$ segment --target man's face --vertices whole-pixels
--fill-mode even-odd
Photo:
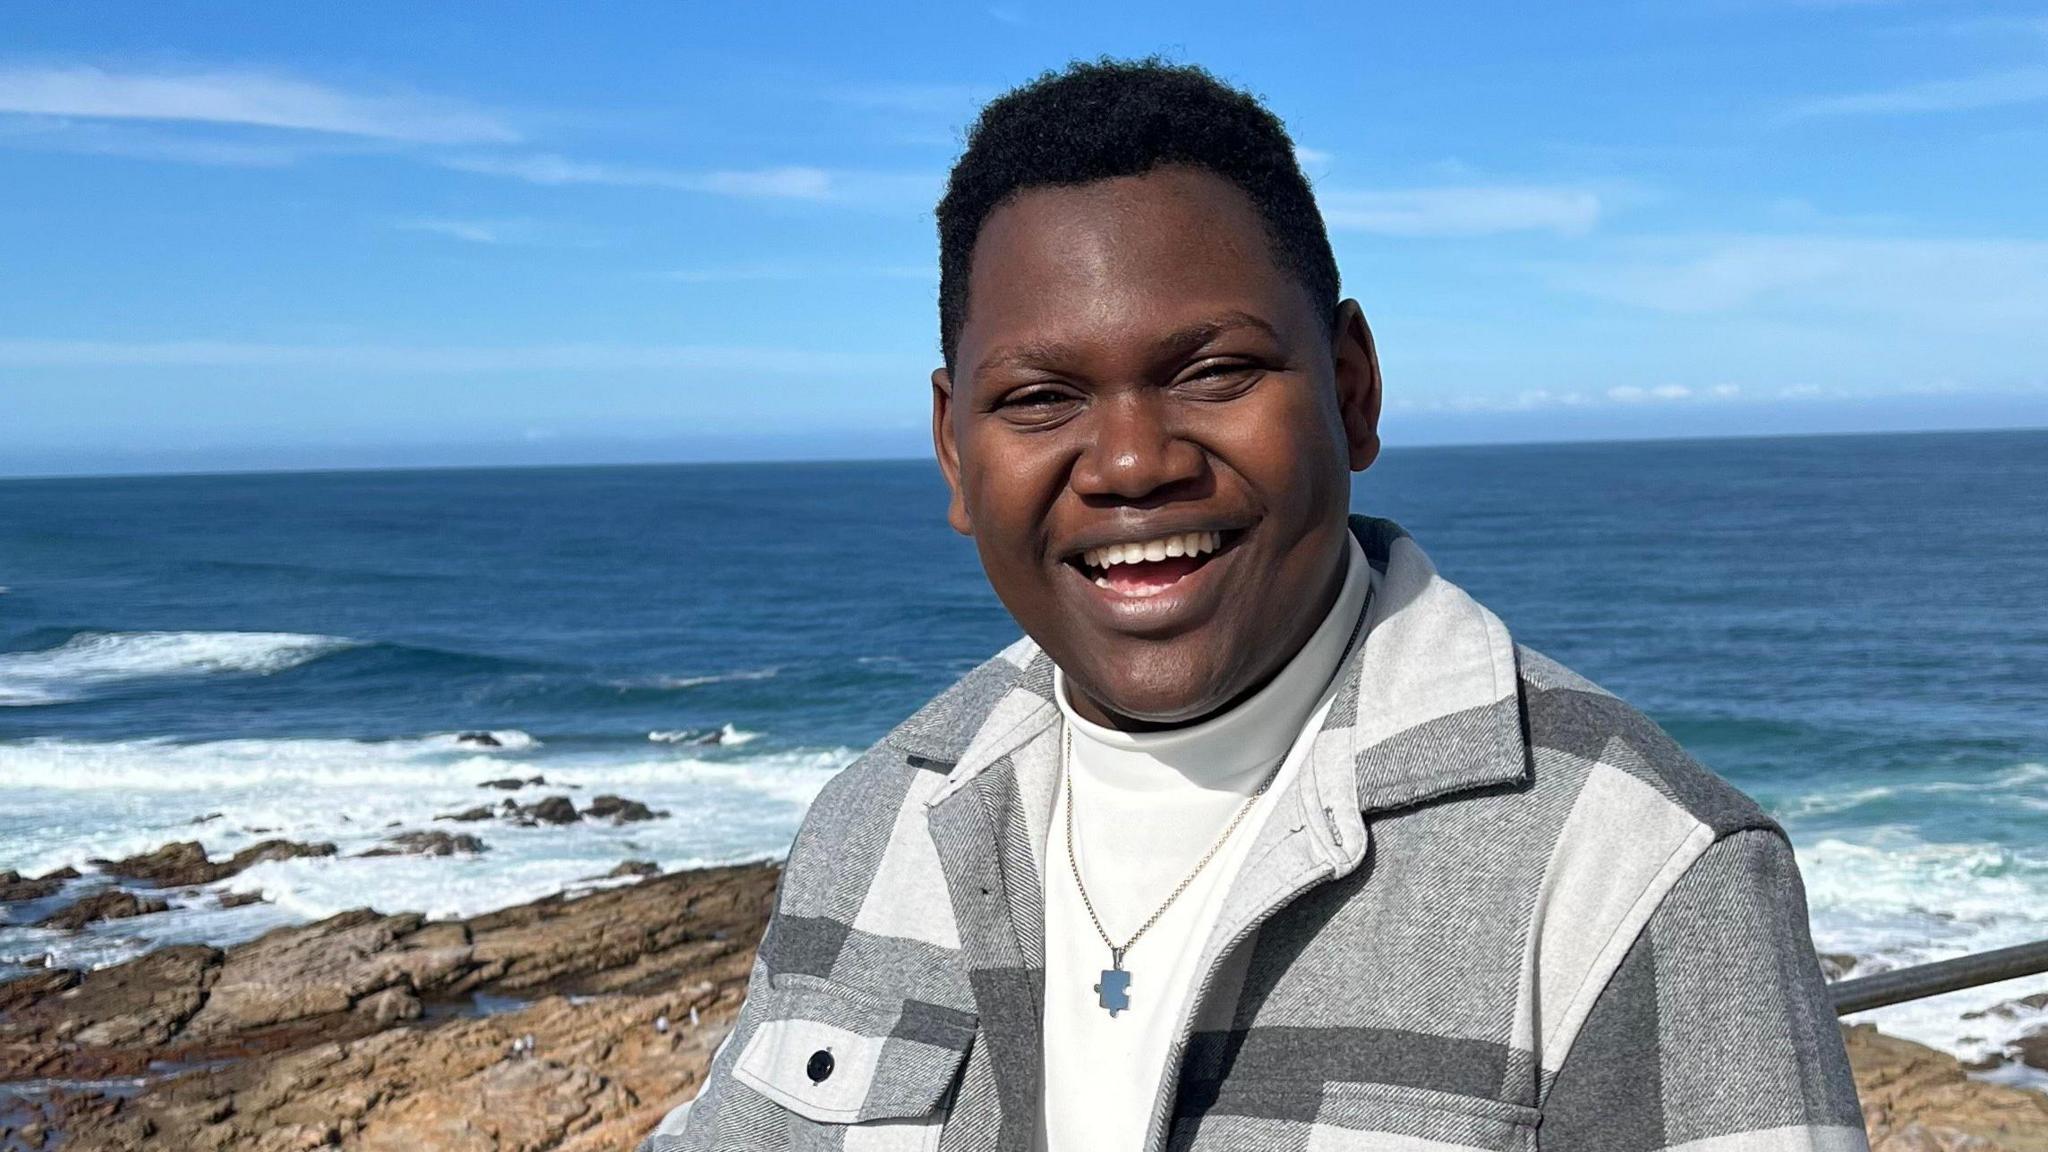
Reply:
[[[1350,471],[1368,466],[1378,451],[1379,377],[1369,334],[1354,302],[1341,305],[1332,339],[1303,286],[1278,265],[1252,201],[1227,180],[1199,170],[1170,166],[1136,177],[1021,192],[988,217],[975,248],[969,281],[970,312],[956,343],[956,377],[934,372],[934,443],[953,495],[949,522],[973,538],[992,587],[1008,610],[1069,677],[1071,703],[1087,718],[1122,727],[1185,723],[1228,706],[1266,682],[1322,620],[1341,582]]]

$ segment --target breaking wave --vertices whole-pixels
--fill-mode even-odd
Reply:
[[[157,631],[123,632],[89,631],[74,634],[60,644],[40,650],[0,653],[0,706],[27,706],[67,702],[95,689],[138,680],[223,674],[268,675],[301,665],[328,654],[358,646],[357,641],[339,637],[296,633],[221,631]]]

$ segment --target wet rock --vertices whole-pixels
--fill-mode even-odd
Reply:
[[[495,748],[503,746],[502,742],[489,731],[468,731],[459,733],[455,738],[457,743],[475,746]]]
[[[360,857],[376,857],[396,855],[418,855],[447,856],[457,853],[478,854],[487,850],[488,846],[477,837],[467,834],[453,834],[438,830],[406,832],[387,839],[382,846],[360,853]]]
[[[233,908],[265,902],[265,897],[259,890],[249,892],[228,892],[220,893],[217,897],[217,904],[223,908]]]
[[[24,877],[17,870],[0,870],[0,904],[40,899],[53,895],[61,886],[61,880],[49,876],[33,878]]]
[[[196,825],[206,823],[223,817],[223,813],[215,811],[193,818],[190,823]]]
[[[335,856],[337,848],[331,843],[302,843],[281,839],[263,841],[235,853],[229,860],[217,863],[210,861],[202,845],[195,841],[173,842],[153,851],[115,861],[96,859],[91,862],[110,875],[164,887],[177,887],[207,885],[234,875],[257,863],[303,857]]]
[[[480,805],[455,813],[434,816],[434,820],[441,821],[473,822],[491,819],[497,813],[489,805]]]
[[[606,874],[606,878],[617,878],[627,876],[638,876],[645,877],[659,874],[661,870],[659,865],[651,861],[630,859],[622,862]]]
[[[209,882],[208,872],[215,866],[210,862],[202,845],[195,840],[167,844],[151,852],[130,856],[117,861],[94,858],[91,862],[109,875],[167,886]]]
[[[2018,1062],[2036,1070],[2048,1072],[2048,1028],[2030,1030],[2011,1046],[2012,1055]]]
[[[77,970],[41,968],[38,972],[0,984],[0,1015],[67,990],[78,983],[81,975]]]
[[[1856,955],[1847,953],[1819,953],[1818,959],[1825,980],[1832,982],[1848,976],[1857,966],[1859,959]]]
[[[559,825],[577,822],[579,816],[571,800],[565,796],[551,796],[533,804],[518,808],[514,817],[524,824],[541,823]]]
[[[479,783],[477,787],[507,790],[516,790],[531,785],[542,785],[546,783],[544,776],[536,775],[525,779],[511,778],[503,778],[490,780]]]
[[[83,974],[57,968],[0,984],[0,1081],[42,1077],[93,1078],[134,1073],[144,1068],[200,1007],[222,960],[221,951],[200,945],[174,945],[129,961]]]
[[[1960,1019],[1969,1020],[1992,1018],[2004,1020],[2013,1020],[2048,1009],[2048,991],[2001,1002],[1986,1009],[1962,1013]]]
[[[91,923],[108,920],[128,918],[165,911],[169,903],[160,899],[141,897],[122,889],[110,888],[93,893],[38,921],[34,927],[70,930],[77,930]]]
[[[666,809],[656,813],[642,802],[608,794],[599,794],[582,813],[585,818],[600,819],[609,819],[615,824],[647,820],[668,816]]]

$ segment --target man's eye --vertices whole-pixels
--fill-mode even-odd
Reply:
[[[1204,395],[1219,396],[1234,395],[1250,387],[1264,373],[1260,365],[1239,361],[1223,361],[1194,367],[1180,378],[1179,385]]]
[[[1003,398],[997,407],[1020,418],[1041,418],[1062,411],[1076,399],[1066,392],[1053,389],[1031,389],[1017,392]]]

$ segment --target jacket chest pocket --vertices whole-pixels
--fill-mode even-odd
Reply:
[[[733,1078],[788,1112],[790,1149],[826,1148],[878,1152],[924,1152],[936,1148],[951,1092],[974,1033],[974,1015],[916,1001],[873,995],[814,977],[783,975],[774,986],[749,995],[766,995],[763,1017],[733,1063]]]
[[[1203,1116],[1183,1121],[1188,1126],[1171,1145],[1189,1152],[1248,1146],[1295,1147],[1311,1152],[1532,1152],[1541,1115],[1538,1109],[1482,1098],[1387,1083],[1332,1081],[1321,1084],[1229,1082]]]

